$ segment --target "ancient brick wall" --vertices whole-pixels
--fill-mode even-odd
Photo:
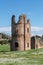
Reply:
[[[12,42],[10,46],[11,46],[11,50],[13,51],[14,50],[28,50],[32,47],[30,46],[31,44],[31,29],[30,20],[27,20],[26,15],[25,14],[21,14],[23,15],[19,16],[19,19],[17,23],[16,24],[15,17],[13,14],[12,19],[12,27],[11,25],[12,29]]]

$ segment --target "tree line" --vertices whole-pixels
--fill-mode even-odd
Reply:
[[[2,37],[0,40],[0,44],[3,45],[3,44],[7,44],[11,43],[11,36],[4,33],[0,33],[0,34]]]

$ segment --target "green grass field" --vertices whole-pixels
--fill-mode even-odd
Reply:
[[[9,44],[5,44],[1,45],[0,43],[0,51],[10,51],[10,45]]]
[[[43,65],[43,49],[29,50],[28,51],[14,51],[14,52],[10,52],[10,48],[9,45],[2,45],[2,46],[0,45],[0,51],[2,51],[3,50],[4,52],[0,52],[0,65]],[[9,51],[9,52],[5,52],[6,50]],[[5,50],[5,51],[4,50]]]

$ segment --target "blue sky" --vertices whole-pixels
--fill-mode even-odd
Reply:
[[[31,34],[34,35],[32,34],[37,35],[35,34],[40,35],[42,35],[43,33],[43,0],[0,0],[0,32],[5,32],[3,33],[11,34],[11,18],[13,14],[16,16],[16,22],[18,19],[19,15],[24,14],[26,14],[28,20],[28,17],[30,19],[31,27]]]

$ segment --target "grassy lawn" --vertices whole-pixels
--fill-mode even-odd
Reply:
[[[0,43],[0,51],[10,51],[10,45],[9,44],[5,44],[1,45]]]
[[[9,51],[9,44],[7,47],[5,44],[4,48],[2,45],[2,49],[5,50],[5,49],[10,52],[4,52],[0,52],[0,65],[43,65],[43,49],[30,50],[26,51],[17,51],[11,52]],[[1,49],[1,48],[0,47],[0,49]]]

